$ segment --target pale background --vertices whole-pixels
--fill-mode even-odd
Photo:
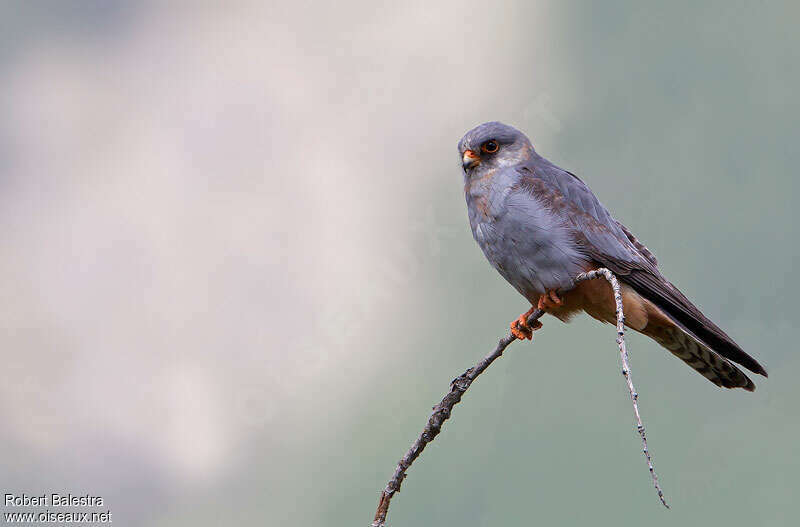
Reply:
[[[657,468],[673,511],[662,510],[650,485],[619,367],[613,329],[583,318],[568,326],[549,318],[534,344],[517,344],[472,387],[443,432],[412,469],[389,514],[391,525],[791,525],[797,518],[800,354],[795,343],[798,246],[797,214],[800,104],[800,10],[794,2],[409,2],[211,4],[95,2],[3,2],[0,6],[0,448],[0,492],[84,492],[103,496],[120,526],[369,525],[380,491],[451,380],[492,348],[510,320],[529,306],[487,264],[468,231],[456,145],[463,132],[484,120],[502,120],[527,131],[540,153],[584,178],[604,203],[658,255],[665,273],[771,372],[754,393],[719,390],[648,340],[631,335],[632,366]]]

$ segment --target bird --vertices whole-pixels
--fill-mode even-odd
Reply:
[[[512,126],[495,121],[484,123],[468,131],[458,143],[469,221],[473,236],[491,265],[531,304],[531,309],[510,323],[512,335],[518,339],[531,339],[533,332],[543,326],[538,320],[529,325],[527,318],[536,308],[567,323],[577,313],[584,312],[603,323],[617,323],[612,287],[604,279],[575,283],[575,276],[599,268],[608,268],[619,279],[626,326],[652,339],[717,386],[755,391],[755,384],[738,366],[767,377],[764,367],[707,317],[674,285],[660,271],[656,257],[627,227],[614,218],[582,180],[539,155],[526,135]]]

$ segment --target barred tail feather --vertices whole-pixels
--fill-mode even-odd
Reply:
[[[666,317],[661,312],[659,317],[652,317],[647,326],[641,332],[650,337],[674,355],[679,358],[706,378],[718,386],[728,388],[742,388],[748,391],[755,391],[755,385],[743,372],[729,361],[698,341],[688,334]]]
[[[622,281],[628,284],[642,296],[654,304],[677,326],[685,333],[689,335],[706,348],[711,349],[717,356],[739,364],[751,371],[766,377],[767,373],[761,364],[745,352],[721,329],[710,320],[695,306],[672,284],[657,272],[650,272],[635,270],[628,275],[621,277]]]

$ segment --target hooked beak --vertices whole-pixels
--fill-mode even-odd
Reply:
[[[472,168],[480,163],[480,157],[474,151],[470,150],[466,150],[463,154],[462,159],[462,165],[464,169]]]

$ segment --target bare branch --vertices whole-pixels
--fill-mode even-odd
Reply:
[[[440,433],[442,425],[450,417],[453,407],[460,402],[463,395],[475,379],[495,361],[516,338],[510,333],[501,339],[494,350],[474,366],[453,380],[450,385],[450,390],[439,403],[435,406],[423,431],[400,461],[392,477],[381,494],[372,527],[384,527],[390,502],[395,493],[399,492],[407,470],[428,444]],[[578,275],[575,279],[576,284],[584,281],[603,277],[610,283],[614,294],[617,323],[617,341],[623,366],[622,372],[626,380],[633,405],[638,431],[643,443],[643,450],[655,488],[662,503],[669,509],[657,479],[647,444],[645,433],[638,407],[638,394],[633,386],[627,352],[624,339],[624,316],[621,292],[618,281],[610,270],[602,268]],[[527,319],[530,326],[543,315],[543,311],[535,309]]]
[[[644,426],[641,418],[638,406],[638,394],[633,384],[631,371],[628,360],[628,355],[624,338],[625,330],[623,304],[620,286],[616,277],[611,271],[606,268],[602,268],[579,275],[576,280],[583,278],[587,280],[595,279],[602,275],[611,285],[614,295],[617,324],[617,341],[623,366],[622,373],[626,381],[629,391],[637,424],[637,428],[643,444],[643,450],[654,486],[661,502],[665,507],[669,508],[655,472],[650,452],[647,443]]]

